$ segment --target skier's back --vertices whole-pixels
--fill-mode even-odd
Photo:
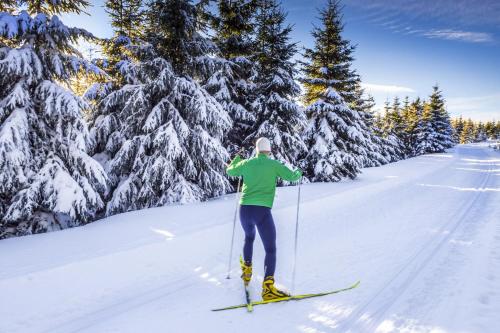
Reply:
[[[288,181],[298,181],[302,175],[300,170],[293,171],[278,161],[269,158],[271,148],[269,140],[261,137],[256,144],[257,156],[247,160],[242,160],[238,154],[226,170],[229,176],[243,176],[242,195],[240,201],[240,220],[245,233],[245,241],[243,252],[244,259],[241,263],[243,273],[242,277],[246,285],[250,282],[252,271],[252,263],[253,243],[255,239],[255,230],[257,227],[266,252],[265,263],[265,278],[263,284],[262,298],[265,300],[289,296],[274,287],[274,275],[276,264],[276,231],[271,212],[275,195],[276,185],[278,178]]]

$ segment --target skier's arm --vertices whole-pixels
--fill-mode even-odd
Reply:
[[[231,162],[226,169],[226,173],[230,176],[236,177],[238,176],[242,176],[243,170],[247,160],[243,160],[238,154]]]
[[[294,182],[299,180],[302,176],[302,171],[299,169],[293,171],[283,164],[279,162],[276,163],[277,167],[277,173],[279,177],[286,181]]]

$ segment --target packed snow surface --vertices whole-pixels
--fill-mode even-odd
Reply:
[[[337,183],[309,184],[302,186],[297,271],[295,293],[319,292],[345,287],[360,279],[359,288],[344,293],[302,301],[257,306],[251,314],[242,309],[213,313],[209,309],[243,303],[244,297],[237,264],[242,244],[242,232],[238,222],[230,280],[226,279],[229,248],[235,204],[233,194],[206,203],[163,207],[118,215],[86,226],[62,231],[0,241],[0,333],[117,332],[377,332],[500,332],[500,153],[481,145],[461,145],[443,154],[426,155],[378,168],[365,169],[357,180]],[[279,284],[289,288],[292,284],[293,256],[297,187],[279,188],[273,212],[278,232],[278,261],[276,277]],[[257,237],[254,256],[255,276],[251,285],[252,298],[259,299],[263,268],[263,248]]]

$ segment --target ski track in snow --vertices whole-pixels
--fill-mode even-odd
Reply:
[[[338,327],[339,331],[350,331],[355,332],[364,331],[368,332],[381,331],[385,331],[387,327],[394,329],[394,325],[388,321],[381,324],[383,317],[399,298],[403,296],[405,292],[412,283],[426,268],[432,261],[433,257],[439,254],[440,249],[450,241],[451,237],[455,235],[465,222],[472,219],[472,210],[478,202],[483,191],[476,191],[475,196],[459,210],[457,214],[450,214],[450,219],[437,233],[443,235],[443,238],[431,239],[426,243],[411,257],[407,261],[395,275],[390,278],[386,284],[376,292],[374,296],[371,298],[352,315],[347,322]],[[482,183],[477,189],[484,189],[488,183],[490,173],[487,172]],[[432,281],[432,283],[439,283],[439,279]],[[374,306],[370,308],[373,303],[379,303]]]
[[[234,205],[234,194],[202,204],[164,207],[122,214],[80,228],[0,241],[0,333],[121,332],[367,332],[499,332],[500,286],[500,185],[500,154],[482,145],[461,145],[444,154],[427,155],[378,168],[366,169],[358,180],[329,184],[308,184],[303,186],[297,270],[296,293],[325,291],[345,287],[360,279],[362,284],[355,290],[311,300],[259,306],[250,315],[243,309],[213,313],[209,309],[244,303],[244,292],[239,279],[238,258],[243,237],[238,222],[231,280],[225,279]],[[273,212],[278,231],[278,253],[277,282],[286,286],[291,286],[296,187],[279,188]],[[259,299],[263,256],[262,245],[258,237],[254,246],[255,274],[251,286],[252,299]]]

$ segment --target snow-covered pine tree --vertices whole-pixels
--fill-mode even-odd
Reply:
[[[423,104],[419,97],[411,103],[403,108],[402,117],[404,122],[405,132],[404,138],[405,138],[404,146],[406,147],[406,152],[407,156],[413,157],[417,155],[418,140],[419,134],[422,130],[423,123],[422,125]]]
[[[485,125],[484,123],[480,121],[477,125],[474,133],[476,143],[477,142],[482,142],[487,140],[487,137],[485,129]]]
[[[140,53],[137,46],[141,44],[144,31],[144,12],[142,8],[143,3],[142,0],[107,0],[105,3],[105,12],[109,15],[114,32],[113,37],[102,41],[102,49],[106,58],[100,61],[102,68],[115,80],[115,84],[119,86],[123,84],[123,77],[120,72],[120,68],[127,65],[130,62],[139,57]]]
[[[276,159],[291,164],[296,164],[297,158],[305,153],[306,147],[302,139],[301,134],[304,128],[306,119],[303,109],[297,103],[301,90],[294,78],[296,74],[295,63],[291,60],[297,51],[296,44],[290,42],[291,26],[285,24],[286,14],[277,0],[260,0],[256,21],[257,25],[256,47],[254,56],[257,63],[256,92],[257,98],[252,106],[256,116],[256,121],[250,134],[245,140],[247,146],[251,146],[260,137],[266,137],[270,140],[273,147],[273,154]]]
[[[370,128],[376,128],[376,115],[374,109],[375,105],[376,105],[374,97],[370,95],[366,95],[363,89],[359,90],[359,97],[356,99],[361,102],[357,107],[361,112],[362,110],[361,116],[365,121],[366,125]]]
[[[304,133],[304,137],[308,150],[302,165],[308,178],[313,182],[338,181],[344,178],[354,179],[360,171],[363,161],[356,152],[360,147],[359,141],[366,140],[359,125],[360,119],[358,114],[350,109],[333,87],[328,87],[317,101],[307,107],[308,125]]]
[[[253,80],[255,73],[255,65],[251,58],[254,46],[254,42],[251,37],[254,31],[255,0],[220,0],[217,5],[218,9],[218,16],[213,20],[212,27],[214,34],[213,40],[218,49],[218,59],[214,59],[215,71],[211,72],[204,85],[205,89],[216,98],[223,108],[227,110],[233,122],[233,125],[225,137],[224,146],[233,154],[243,146],[243,141],[250,133],[255,117],[251,110],[251,104],[255,94]]]
[[[394,130],[395,132],[402,142],[404,154],[404,158],[407,158],[413,156],[412,151],[411,140],[409,130],[410,123],[409,125],[410,111],[411,113],[409,98],[410,97],[406,96],[403,101],[402,107],[397,96],[394,100],[393,107],[393,116],[392,120],[394,125]]]
[[[391,134],[399,138],[402,144],[404,152],[408,147],[404,147],[405,137],[405,128],[404,121],[402,115],[401,103],[400,102],[399,97],[395,96],[391,108],[386,114],[385,132],[388,134]]]
[[[453,139],[455,143],[460,143],[460,139],[462,131],[463,131],[465,123],[461,115],[458,119],[454,119],[454,120],[452,123],[452,125],[454,129],[454,134]]]
[[[393,113],[394,111],[394,105],[392,108],[388,100],[384,105],[384,114],[382,118],[381,128],[386,145],[385,149],[387,149],[391,154],[391,162],[397,161],[405,158],[405,153],[404,144],[400,138],[395,132],[394,120],[400,117],[394,117]],[[396,100],[396,105],[398,102]]]
[[[474,132],[474,125],[473,121],[469,118],[468,120],[464,122],[464,125],[463,130],[460,137],[460,143],[464,144],[473,142]]]
[[[29,234],[61,229],[89,222],[104,205],[101,196],[105,191],[107,179],[104,171],[98,163],[86,154],[87,148],[90,143],[87,127],[82,115],[87,106],[85,102],[65,88],[71,77],[79,71],[100,73],[97,68],[83,59],[70,44],[81,37],[90,38],[90,34],[84,30],[65,26],[56,15],[65,12],[81,12],[87,1],[21,1],[26,10],[0,13],[0,202],[0,237]]]
[[[212,97],[197,83],[191,79],[177,76],[168,62],[160,58],[130,66],[129,70],[136,76],[135,83],[126,85],[122,88],[112,93],[100,103],[103,114],[115,113],[116,118],[120,119],[123,127],[121,131],[110,133],[106,148],[111,148],[99,154],[109,160],[107,166],[115,188],[107,209],[108,214],[178,202],[182,203],[196,201],[226,193],[231,188],[224,174],[225,162],[230,158],[220,142],[225,132],[230,128],[230,118],[217,101]],[[113,155],[115,136],[123,143]],[[99,123],[99,130],[106,135],[106,123]]]
[[[495,123],[494,121],[488,121],[485,125],[485,130],[487,137],[487,139],[494,140],[498,139],[498,138],[500,135],[500,122]]]
[[[328,0],[325,8],[320,11],[321,26],[314,28],[312,34],[315,40],[315,47],[311,49],[306,49],[305,54],[306,61],[303,68],[305,76],[304,84],[305,90],[304,101],[307,106],[321,99],[326,90],[334,89],[341,97],[353,114],[355,121],[356,131],[360,134],[357,138],[357,143],[348,153],[353,155],[357,161],[361,161],[361,166],[377,165],[382,163],[383,159],[372,135],[373,129],[368,128],[361,114],[363,106],[359,75],[351,67],[353,59],[354,46],[347,40],[342,37],[343,27],[340,0]]]
[[[94,111],[91,115],[91,135],[93,144],[92,151],[95,157],[109,173],[109,162],[121,147],[126,139],[123,135],[122,131],[127,119],[119,116],[124,105],[117,102],[114,108],[109,105],[105,108],[103,100],[116,91],[128,85],[141,84],[142,82],[133,70],[143,59],[152,59],[152,47],[142,39],[145,26],[143,21],[144,13],[141,0],[106,0],[105,9],[111,20],[111,25],[113,29],[113,37],[101,41],[104,58],[95,60],[108,74],[105,80],[94,83],[83,96],[90,102],[94,104]],[[112,194],[119,181],[111,174],[110,187],[107,192],[108,196]]]
[[[489,138],[491,138],[495,140],[499,140],[500,138],[500,121],[497,121],[495,125],[495,122],[492,122],[492,125],[489,134]]]
[[[428,103],[424,101],[423,107],[422,118],[421,123],[422,121],[422,126],[421,130],[418,134],[417,155],[427,154],[425,153],[433,152],[432,148],[433,144],[433,140],[434,133],[432,125],[432,112],[430,107]]]
[[[433,92],[430,97],[430,100],[426,103],[422,117],[423,125],[422,131],[419,136],[419,142],[417,151],[421,154],[428,153],[444,152],[444,150],[453,146],[453,129],[452,129],[449,115],[445,108],[445,103],[438,86],[437,85],[433,87]]]
[[[382,114],[379,112],[377,112],[374,116],[373,120],[373,124],[372,127],[375,134],[379,137],[383,137],[384,135],[383,129],[384,120]]]
[[[445,102],[442,93],[439,89],[438,85],[433,86],[433,92],[430,97],[429,104],[432,111],[433,117],[432,125],[435,133],[436,133],[436,142],[435,146],[437,152],[443,152],[445,149],[453,147],[453,130],[451,124],[450,117],[445,107]]]
[[[230,117],[218,102],[189,75],[190,68],[197,60],[190,57],[203,57],[202,53],[193,54],[188,50],[177,58],[162,46],[157,50],[154,46],[148,47],[146,43],[142,48],[148,56],[128,63],[120,69],[126,84],[102,99],[99,104],[99,114],[93,128],[97,144],[96,157],[106,166],[111,178],[111,198],[107,206],[107,215],[126,211],[177,202],[182,203],[201,200],[228,192],[232,188],[224,174],[225,164],[229,157],[221,142],[222,138],[231,126]],[[146,8],[149,19],[146,29],[151,33],[154,29],[166,45],[172,45],[181,35],[192,40],[182,40],[183,46],[194,45],[201,38],[200,34],[189,29],[196,25],[195,9],[189,1],[154,1]],[[171,57],[179,72],[162,56]],[[159,43],[156,36],[146,35],[146,39],[151,38],[154,43]],[[157,13],[161,21],[151,20]],[[189,30],[183,32],[182,26]]]
[[[387,144],[383,138],[377,134],[378,130],[375,122],[373,109],[375,105],[374,97],[370,96],[366,96],[364,90],[358,85],[355,102],[353,108],[358,111],[362,119],[361,127],[367,134],[368,143],[366,147],[366,154],[362,154],[363,162],[363,167],[374,167],[386,164],[392,160],[392,156],[390,150],[384,149]]]

